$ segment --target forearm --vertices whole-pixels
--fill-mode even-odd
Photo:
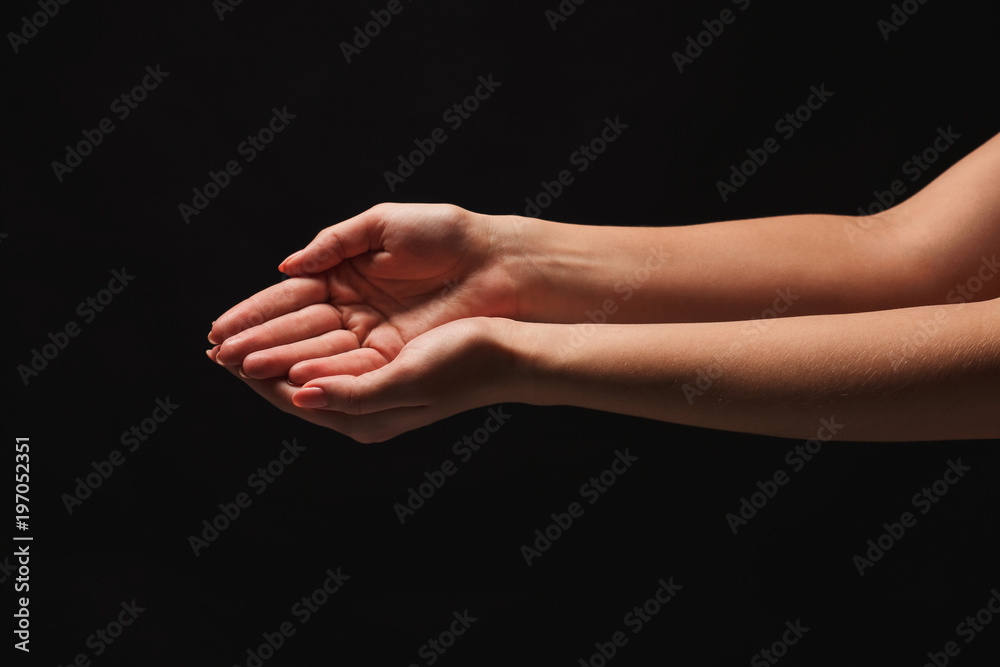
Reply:
[[[825,314],[887,309],[928,303],[928,286],[912,279],[911,263],[902,246],[890,241],[895,229],[888,217],[854,241],[845,233],[844,226],[856,224],[853,217],[832,215],[797,215],[663,228],[631,228],[572,225],[523,218],[508,224],[519,227],[523,241],[515,259],[521,286],[519,319],[567,323],[605,320],[612,323],[703,322],[752,319],[761,316]]]
[[[1000,437],[996,407],[1000,400],[1000,302],[995,301],[861,313],[741,322],[622,325],[556,325],[503,321],[501,339],[516,361],[505,395],[497,398],[543,405],[573,405],[690,425],[795,438],[814,438],[821,419],[833,418],[844,427],[836,437],[845,440],[902,441]]]
[[[1000,296],[996,255],[1000,253],[1000,138],[999,134],[948,169],[924,189],[892,209],[874,216],[794,215],[663,228],[630,228],[568,225],[513,216],[499,216],[500,228],[516,231],[509,255],[520,285],[520,320],[560,322],[696,322],[738,320],[779,315],[807,315],[870,311],[969,300],[986,300]]]

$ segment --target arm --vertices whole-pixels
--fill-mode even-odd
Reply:
[[[690,425],[792,438],[834,437],[839,440],[883,441],[1000,438],[1000,300],[872,312],[734,322],[612,325],[527,323],[501,318],[475,317],[448,323],[416,337],[390,363],[360,375],[308,373],[309,361],[292,367],[303,386],[294,386],[281,378],[242,380],[281,409],[364,442],[378,442],[463,411],[491,404],[517,402],[544,405],[571,405]]]
[[[866,218],[835,215],[795,215],[661,228],[630,228],[572,225],[510,216],[504,223],[516,232],[504,244],[520,286],[520,310],[515,319],[555,322],[599,321],[603,309],[609,322],[698,322],[758,318],[777,302],[779,315],[805,315],[867,311],[944,303],[949,292],[975,275],[982,261],[1000,250],[1000,134],[957,163],[917,194],[886,212]],[[1000,297],[1000,280],[995,280],[974,296],[978,300]],[[790,289],[795,298],[781,301],[779,292]]]
[[[508,385],[495,398],[541,404],[568,404],[696,426],[795,438],[815,438],[821,419],[833,419],[844,427],[835,437],[840,440],[902,441],[1000,437],[1000,299],[987,302],[909,308],[876,312],[787,318],[756,323],[736,322],[649,325],[571,326],[501,322],[499,340],[517,363]]]

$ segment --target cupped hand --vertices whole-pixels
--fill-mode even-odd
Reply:
[[[513,323],[505,319],[476,317],[449,322],[417,336],[405,344],[393,359],[373,370],[358,374],[344,371],[343,362],[336,357],[304,361],[292,367],[291,374],[303,381],[300,387],[283,378],[258,379],[240,376],[256,392],[285,412],[344,434],[360,442],[381,442],[402,433],[464,411],[510,399],[515,389],[518,366],[504,342]],[[235,375],[239,375],[237,367],[229,364],[228,369]],[[214,361],[217,349],[207,352]]]
[[[395,358],[406,345],[420,335],[446,322],[477,316],[513,317],[517,310],[517,284],[506,260],[511,236],[496,218],[444,204],[380,204],[357,216],[321,231],[307,247],[286,259],[278,268],[292,277],[253,296],[229,310],[215,321],[208,339],[216,345],[212,356],[222,365],[237,367],[248,378],[272,378],[286,375],[297,362],[314,359],[329,372],[356,375],[379,368]],[[291,377],[302,381],[306,373],[301,369]]]

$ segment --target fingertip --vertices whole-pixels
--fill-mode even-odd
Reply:
[[[296,258],[301,255],[303,251],[301,250],[293,253],[286,258],[280,263],[279,268],[283,273],[287,265],[291,262]]]
[[[295,405],[302,408],[324,408],[328,406],[328,400],[324,390],[317,387],[304,388],[298,391],[293,395],[292,400]]]

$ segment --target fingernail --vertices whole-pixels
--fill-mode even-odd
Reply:
[[[302,251],[298,251],[288,256],[285,260],[283,260],[278,267],[280,272],[285,272],[285,268],[288,263],[299,255]]]
[[[249,379],[249,376],[245,374],[242,368],[242,366],[239,367],[238,372],[239,376],[245,379]]]
[[[206,351],[207,356],[214,362],[216,361],[216,357],[219,349],[220,349],[221,345],[215,345],[214,347]]]
[[[213,338],[213,331],[210,331],[210,332],[207,337],[208,341],[214,345],[218,344],[219,342],[217,339]]]
[[[307,408],[322,408],[327,407],[328,403],[325,392],[321,388],[315,387],[303,389],[293,395],[293,401],[297,406]]]

